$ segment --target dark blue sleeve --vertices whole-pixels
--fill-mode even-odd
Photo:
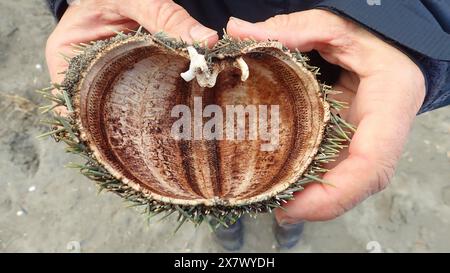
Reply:
[[[384,39],[400,48],[413,59],[423,72],[426,80],[427,94],[420,113],[430,111],[450,104],[450,1],[433,0],[335,0],[323,0],[316,4],[315,7],[324,8],[338,13],[356,21],[379,35]]]
[[[61,18],[68,6],[68,4],[67,0],[46,0],[51,11],[57,20],[58,20]]]
[[[419,54],[415,54],[413,53],[409,56],[412,56],[425,76],[426,81],[427,91],[425,99],[423,104],[419,112],[419,114],[433,110],[442,107],[450,105],[450,63],[447,61],[436,60]]]
[[[420,68],[424,74],[426,80],[427,94],[420,113],[432,110],[450,104],[450,0],[260,0],[256,1],[232,0],[178,0],[177,2],[187,9],[193,16],[206,25],[219,30],[225,27],[228,16],[236,16],[251,21],[260,21],[277,14],[313,8],[322,8],[330,10],[347,17],[366,27],[385,40],[393,44],[410,56]],[[68,0],[47,0],[52,11],[57,19],[61,18],[68,5]],[[258,9],[246,7],[250,5]]]

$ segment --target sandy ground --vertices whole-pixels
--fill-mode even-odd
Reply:
[[[107,193],[97,196],[95,186],[76,172],[61,166],[75,159],[64,153],[62,145],[58,145],[49,140],[39,140],[34,137],[45,130],[39,123],[36,106],[41,102],[34,90],[48,85],[49,80],[44,59],[44,49],[46,38],[54,26],[54,22],[43,1],[14,1],[0,0],[0,230],[0,252],[161,252],[215,252],[223,250],[215,244],[206,225],[196,229],[187,224],[174,236],[172,232],[176,219],[148,224],[134,209],[127,209],[119,198]],[[378,248],[386,252],[450,252],[450,107],[419,116],[416,123],[392,184],[387,190],[371,198],[355,209],[336,220],[324,223],[308,223],[302,240],[291,252],[364,252]],[[245,246],[242,251],[253,252],[270,252],[277,251],[271,230],[272,222],[270,215],[264,215],[255,220],[245,218],[246,230]]]

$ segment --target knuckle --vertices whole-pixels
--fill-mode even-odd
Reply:
[[[47,39],[46,43],[45,52],[47,57],[47,59],[50,54],[54,54],[55,50],[57,47],[57,43],[55,30],[53,33],[51,33]]]
[[[423,93],[425,93],[426,87],[426,83],[424,74],[417,64],[415,64],[411,59],[410,61],[410,74],[409,79],[412,83],[414,88],[415,88],[418,90],[423,91]]]
[[[319,23],[326,24],[330,32],[337,35],[347,34],[350,30],[354,30],[356,25],[350,21],[329,11],[323,10],[311,10],[308,17],[308,22],[311,24],[317,24]]]
[[[328,221],[333,220],[341,216],[351,209],[347,206],[342,203],[344,202],[335,199],[335,200],[327,202],[327,203],[322,206],[321,206],[320,210],[316,211],[314,214],[319,216],[317,220],[324,221]]]
[[[305,28],[315,29],[320,29],[321,35],[325,43],[334,48],[339,48],[340,51],[349,52],[354,51],[356,46],[355,39],[355,34],[358,30],[359,26],[347,19],[337,15],[329,11],[316,9],[318,10],[314,10],[306,11],[303,19],[299,23],[304,25]]]
[[[396,163],[399,159],[395,156],[388,157],[376,159],[370,159],[366,157],[360,157],[360,161],[362,165],[360,167],[361,170],[367,173],[369,173],[372,175],[367,176],[367,182],[372,186],[368,189],[366,197],[383,190],[388,186],[395,172]]]
[[[108,4],[102,3],[103,4],[99,4],[93,11],[92,9],[91,15],[90,15],[92,19],[99,22],[103,22],[108,20],[110,14],[116,14],[118,13],[113,6],[112,6]]]
[[[342,195],[336,195],[332,193],[331,193],[327,196],[330,196],[330,198],[320,206],[319,205],[318,210],[319,211],[315,212],[323,216],[321,216],[321,220],[326,221],[335,219],[341,216],[350,210],[355,202],[352,200],[344,198]],[[323,188],[327,191],[329,189],[327,188]]]
[[[97,22],[102,21],[103,21],[104,16],[104,12],[103,7],[97,7],[97,8],[92,10],[89,14],[90,19]]]
[[[183,12],[183,8],[175,3],[171,1],[163,1],[158,4],[155,8],[156,14],[157,14],[155,18],[156,18],[157,26],[158,27],[162,29],[169,27],[170,21],[176,17],[175,15],[179,13]]]
[[[399,89],[405,96],[403,97],[404,101],[405,113],[409,113],[408,117],[410,121],[415,118],[417,113],[422,105],[425,98],[426,92],[426,84],[425,77],[423,73],[418,66],[409,59],[407,59],[408,63],[402,64],[398,67],[397,71],[402,71],[402,73],[397,73],[394,75],[398,75],[396,79],[399,84]]]
[[[87,15],[87,19],[97,22],[107,22],[112,20],[110,19],[120,15],[122,10],[121,9],[127,4],[122,0],[95,0],[91,2],[85,2],[81,1],[82,4],[81,7]]]
[[[330,212],[329,216],[327,220],[332,220],[337,218],[341,216],[346,213],[349,209],[348,207],[343,205],[342,202],[338,201],[336,201],[334,205],[332,210]]]
[[[290,16],[286,14],[280,14],[282,15],[277,15],[270,18],[267,21],[271,27],[275,28],[285,27],[290,25]]]
[[[374,190],[375,192],[373,193],[379,192],[385,189],[390,184],[391,180],[394,175],[395,171],[395,160],[391,160],[386,159],[382,160],[378,160],[377,164],[376,165],[376,182]]]

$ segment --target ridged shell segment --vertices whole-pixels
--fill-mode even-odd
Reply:
[[[250,69],[250,77],[242,83],[239,69],[234,66],[231,57],[215,61],[222,68],[214,88],[202,88],[195,81],[185,82],[179,75],[190,67],[187,55],[181,51],[170,50],[147,39],[135,39],[128,42],[123,42],[106,50],[95,59],[85,73],[74,102],[83,137],[97,158],[114,176],[155,199],[176,204],[220,204],[237,206],[267,199],[280,192],[299,179],[314,157],[322,139],[328,115],[328,107],[321,97],[320,88],[312,73],[281,49],[266,44],[242,50],[242,57]],[[273,151],[262,151],[260,146],[268,141],[259,140],[176,140],[171,135],[171,127],[178,118],[171,117],[171,109],[177,105],[185,105],[194,110],[195,98],[201,98],[202,106],[219,105],[225,114],[227,105],[254,105],[279,106],[280,128],[278,148]],[[247,116],[246,137],[251,125]],[[203,119],[203,124],[208,121],[209,117]]]

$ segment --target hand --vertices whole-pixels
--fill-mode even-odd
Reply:
[[[294,200],[285,204],[286,211],[280,210],[276,211],[277,221],[282,224],[288,224],[300,221],[319,221],[332,219],[344,213],[371,195],[384,189],[393,175],[412,123],[424,99],[425,93],[424,77],[419,68],[403,53],[351,21],[324,10],[308,11],[276,16],[263,22],[253,24],[233,18],[228,22],[227,31],[229,35],[241,38],[251,37],[258,40],[277,39],[290,48],[297,48],[301,51],[317,50],[326,61],[340,66],[343,70],[340,78],[334,89],[344,92],[336,98],[348,102],[350,107],[340,113],[342,117],[358,127],[352,139],[348,149],[344,150],[335,164],[328,166],[331,170],[323,176],[325,180],[331,183],[336,187],[319,184],[308,185],[304,191],[297,193]]]
[[[179,37],[188,42],[198,41],[199,42],[206,42],[210,45],[214,44],[218,39],[217,32],[203,26],[189,15],[184,9],[170,0],[135,0],[131,1],[121,0],[84,0],[69,6],[61,20],[47,41],[46,54],[47,62],[52,82],[59,83],[63,80],[64,76],[58,73],[65,71],[67,67],[67,62],[61,57],[59,52],[69,57],[73,56],[71,44],[88,43],[95,40],[102,39],[115,35],[115,31],[122,31],[129,32],[130,30],[137,29],[140,24],[151,33],[162,31],[166,32],[170,37]]]

